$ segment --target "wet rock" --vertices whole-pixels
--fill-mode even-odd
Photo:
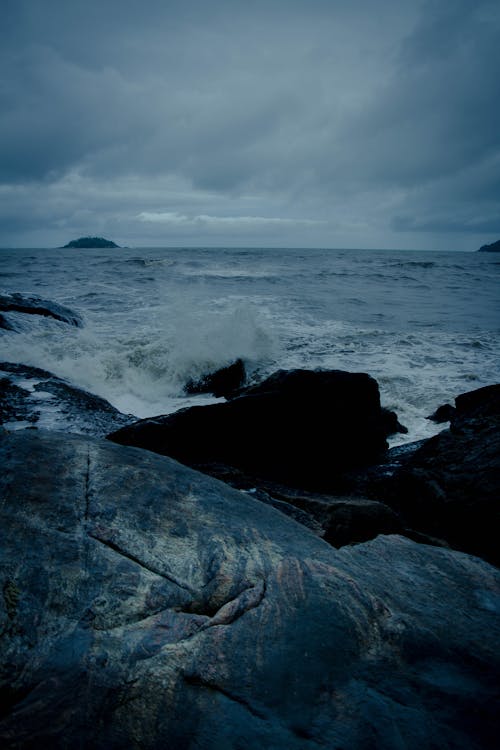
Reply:
[[[114,442],[141,447],[172,457],[194,467],[211,463],[225,464],[254,476],[273,479],[307,488],[322,489],[334,486],[345,470],[379,460],[387,450],[387,436],[394,430],[394,421],[381,406],[377,382],[367,374],[328,370],[294,370],[278,372],[256,386],[245,388],[239,396],[226,403],[184,409],[174,414],[142,420],[109,436]]]
[[[25,431],[0,436],[0,593],[0,745],[6,750],[81,747],[103,750],[185,748],[203,750],[281,748],[348,748],[493,750],[498,741],[499,571],[474,557],[413,543],[398,536],[380,537],[368,543],[335,550],[301,526],[266,505],[159,455],[77,436]]]
[[[21,364],[0,362],[0,425],[9,430],[22,428],[28,426],[35,426],[97,436],[104,436],[112,429],[116,429],[132,422],[136,418],[121,413],[106,400],[77,387],[45,370]]]
[[[81,327],[83,322],[79,314],[70,309],[52,301],[41,298],[37,296],[25,296],[18,293],[12,294],[0,294],[0,311],[20,313],[50,317],[77,327]],[[3,320],[7,322],[7,327],[16,329],[9,320],[2,316]]]
[[[434,422],[439,424],[441,423],[450,422],[453,418],[455,416],[456,410],[451,404],[445,404],[438,407],[433,414],[427,417],[427,419]]]
[[[246,378],[246,372],[244,364],[241,359],[237,359],[235,362],[212,373],[208,373],[198,380],[189,380],[186,384],[184,389],[187,394],[193,394],[210,393],[217,397],[224,397],[229,398],[239,389],[244,385]]]
[[[406,524],[415,530],[444,540],[453,547],[480,556],[496,565],[500,564],[500,548],[498,544],[500,481],[500,385],[493,385],[460,395],[455,399],[456,409],[453,415],[450,428],[426,441],[386,479],[381,478],[364,488],[368,494],[389,504],[405,519]]]
[[[15,330],[15,328],[13,324],[6,317],[0,313],[0,329],[5,330]]]

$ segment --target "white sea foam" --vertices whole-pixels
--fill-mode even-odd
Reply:
[[[250,371],[263,376],[278,368],[323,367],[371,373],[379,382],[383,405],[395,410],[410,433],[396,441],[424,438],[440,428],[425,418],[442,403],[451,402],[456,394],[500,380],[498,278],[500,267],[490,259],[473,254],[416,254],[308,251],[150,250],[141,254],[136,250],[107,253],[103,251],[80,255],[63,251],[31,251],[24,257],[21,251],[0,251],[0,259],[5,270],[4,284],[15,278],[17,286],[3,291],[40,294],[81,313],[85,324],[81,329],[41,316],[17,314],[15,331],[0,331],[0,359],[40,367],[105,398],[122,411],[144,417],[211,400],[208,396],[186,397],[182,389],[186,381],[242,358]]]
[[[201,401],[207,401],[206,397],[186,399],[183,389],[187,381],[227,365],[239,358],[243,359],[249,372],[268,364],[276,354],[277,346],[265,315],[256,304],[236,298],[227,300],[212,300],[210,304],[193,306],[180,299],[165,305],[157,305],[110,319],[100,326],[99,316],[92,316],[83,329],[52,326],[52,321],[34,320],[33,329],[23,336],[10,332],[0,338],[0,359],[41,367],[81,387],[105,398],[122,411],[141,417],[167,412]]]

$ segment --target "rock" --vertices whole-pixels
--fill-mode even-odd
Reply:
[[[212,373],[208,373],[198,380],[189,380],[185,385],[184,389],[187,394],[191,394],[210,393],[217,397],[230,397],[236,390],[241,388],[244,384],[246,379],[246,373],[244,364],[241,359],[237,359],[235,362]]]
[[[491,423],[494,427],[500,419],[500,384],[494,385],[487,386],[457,396],[455,400],[456,410],[452,420],[452,428],[455,432],[459,430],[468,429],[474,430],[486,423]]]
[[[3,315],[0,312],[0,329],[7,330],[15,330],[15,328],[11,322]]]
[[[386,481],[379,479],[366,493],[387,503],[398,512],[408,526],[415,530],[444,540],[453,547],[480,556],[496,565],[500,565],[500,548],[498,542],[498,533],[500,485],[500,385],[493,385],[458,396],[450,428],[427,441],[404,461]]]
[[[500,240],[497,241],[493,243],[484,245],[479,248],[479,252],[500,252]]]
[[[395,535],[337,551],[279,512],[169,459],[146,452],[84,437],[29,430],[0,436],[0,634],[0,745],[6,750],[82,747],[103,750],[179,748],[200,750],[348,748],[494,750],[498,740],[498,685],[500,621],[499,571],[480,560],[455,552],[419,545]]]
[[[427,419],[436,423],[441,423],[450,422],[453,418],[455,414],[456,410],[451,404],[445,404],[438,407],[433,414],[427,417]]]
[[[29,406],[27,402],[27,392],[13,383],[8,377],[2,376],[3,374],[0,370],[0,426],[13,423],[22,423],[23,425],[36,422],[38,418],[36,414]]]
[[[79,314],[70,309],[52,301],[43,299],[37,296],[25,296],[18,293],[12,294],[0,294],[0,311],[38,315],[46,317],[50,317],[77,327],[81,327],[83,322]],[[15,330],[15,326],[7,319],[1,315],[0,327],[12,330]]]
[[[363,497],[351,496],[334,496],[296,489],[265,480],[258,481],[258,486],[248,489],[256,480],[242,474],[232,473],[220,466],[204,466],[203,471],[247,492],[260,501],[271,505],[313,531],[334,547],[339,548],[345,545],[371,540],[380,534],[392,534],[397,533],[416,538],[416,534],[411,529],[407,529],[396,512],[383,503]],[[429,539],[425,538],[425,543],[429,543]]]
[[[112,241],[99,237],[83,237],[71,241],[62,248],[88,248],[119,248],[119,246]]]
[[[131,423],[135,418],[131,415],[124,415],[104,399],[81,389],[45,370],[21,364],[0,362],[0,425],[9,430],[30,426],[42,427],[104,437],[109,431]]]
[[[338,548],[348,544],[357,543],[372,540],[380,534],[404,534],[405,528],[397,514],[385,504],[363,498],[347,498],[340,500],[336,500],[329,503],[327,521],[325,525],[324,540]]]
[[[212,463],[225,464],[257,477],[275,479],[292,485],[315,489],[324,489],[335,485],[342,473],[351,468],[380,460],[387,449],[387,436],[395,427],[395,420],[381,407],[377,382],[367,374],[317,370],[278,371],[259,385],[244,389],[241,395],[228,402],[188,408],[174,414],[142,420],[109,436],[114,442],[141,447],[172,457],[194,467]]]

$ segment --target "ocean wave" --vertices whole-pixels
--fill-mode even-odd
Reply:
[[[141,267],[146,268],[153,266],[172,266],[176,264],[175,260],[168,258],[150,258],[135,257],[131,258],[124,259],[124,263]]]
[[[407,260],[402,261],[396,261],[390,264],[392,267],[403,268],[409,267],[410,268],[419,268],[428,269],[436,267],[437,263],[434,261],[423,261]]]

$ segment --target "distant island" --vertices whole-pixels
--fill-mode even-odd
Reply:
[[[484,245],[479,248],[479,252],[500,252],[500,240],[497,241],[490,244]]]
[[[63,247],[66,248],[117,248],[121,247],[112,241],[99,237],[83,237],[71,241]]]

